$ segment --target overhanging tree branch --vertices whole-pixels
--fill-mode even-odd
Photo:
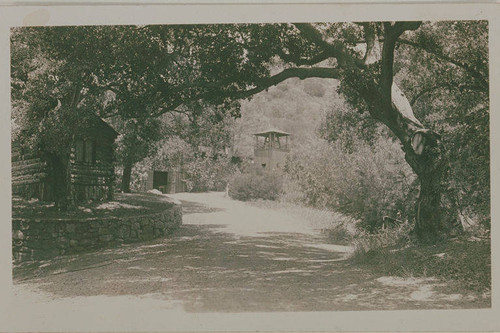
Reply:
[[[178,98],[173,102],[161,108],[151,116],[155,117],[164,113],[173,111],[180,106],[190,102],[209,98],[215,95],[222,97],[220,98],[240,99],[244,99],[256,94],[289,78],[296,77],[302,80],[308,78],[323,78],[338,79],[340,76],[340,71],[338,68],[320,67],[305,68],[300,67],[296,68],[288,68],[273,76],[259,80],[254,87],[247,90],[236,90],[230,91],[210,90],[199,93],[187,98]],[[221,84],[212,83],[210,87],[218,88]]]
[[[489,85],[487,77],[482,73],[478,71],[473,68],[468,64],[457,60],[451,57],[446,55],[439,50],[433,49],[407,39],[399,39],[397,43],[403,44],[417,48],[422,50],[440,59],[455,65],[465,70],[469,74],[476,79],[477,79],[483,88],[483,89],[487,90]]]
[[[226,97],[245,98],[255,94],[262,91],[283,81],[289,78],[296,77],[302,80],[308,78],[323,78],[338,79],[340,76],[340,70],[336,68],[322,67],[300,68],[290,68],[286,69],[279,73],[275,75],[257,82],[256,87],[245,91],[235,92],[234,94],[230,94]]]
[[[483,92],[483,88],[482,86],[474,85],[453,85],[449,83],[443,82],[442,84],[434,85],[423,89],[414,96],[412,98],[409,105],[413,106],[418,100],[418,99],[427,94],[440,89],[444,89],[450,91],[455,89],[456,90],[462,91],[467,90]]]
[[[358,59],[348,52],[344,44],[339,41],[337,41],[332,44],[326,41],[320,31],[317,30],[312,24],[304,23],[294,23],[294,26],[302,33],[303,37],[310,41],[320,48],[325,52],[332,57],[336,58],[339,66],[342,67],[351,67],[364,68],[365,65],[362,59]]]

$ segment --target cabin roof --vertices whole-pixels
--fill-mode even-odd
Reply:
[[[100,124],[102,126],[112,135],[116,138],[119,134],[110,124],[103,119],[99,117],[96,118],[98,118],[97,120]]]
[[[272,129],[268,129],[268,130],[256,133],[253,134],[256,136],[264,136],[264,137],[271,133],[273,133],[277,136],[288,136],[291,134],[274,128],[270,128]]]
[[[104,135],[110,137],[114,140],[119,134],[113,127],[104,120],[97,115],[89,111],[82,119],[82,123],[84,124],[80,130],[79,129],[79,134],[89,133],[91,132],[95,134],[99,133],[99,135]]]

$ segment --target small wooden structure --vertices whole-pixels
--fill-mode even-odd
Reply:
[[[86,119],[84,129],[74,134],[74,141],[70,142],[69,171],[69,199],[74,202],[93,200],[100,200],[111,199],[113,195],[113,188],[115,179],[114,170],[113,144],[118,134],[113,128],[96,115]],[[54,201],[53,174],[48,158],[42,152],[24,151],[18,143],[13,142],[11,159],[12,163],[12,193],[27,198],[37,198],[43,201]]]
[[[264,169],[272,171],[282,168],[289,152],[288,141],[290,134],[277,129],[270,129],[265,131],[254,134],[255,138],[254,159],[254,163],[257,169]]]
[[[146,183],[146,190],[150,190],[155,189],[160,191],[163,193],[171,193],[186,192],[187,190],[186,182],[185,180],[186,176],[183,168],[179,167],[180,168],[154,169],[149,172]]]

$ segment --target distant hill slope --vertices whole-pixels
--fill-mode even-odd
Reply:
[[[253,149],[254,139],[252,134],[270,128],[277,128],[292,134],[291,141],[291,149],[310,144],[312,140],[318,140],[317,129],[328,110],[342,108],[345,102],[336,92],[337,80],[313,78],[303,80],[293,78],[287,80],[256,95],[251,100],[242,102],[241,118],[236,121],[234,129],[234,142],[235,154],[245,157],[253,156]]]

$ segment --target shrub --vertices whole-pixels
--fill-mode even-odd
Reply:
[[[352,245],[354,248],[353,255],[355,258],[364,256],[371,251],[375,251],[394,246],[403,246],[410,243],[410,233],[411,227],[410,223],[406,222],[395,227],[378,230],[376,233],[368,233],[364,231],[360,231],[352,240]]]
[[[283,186],[282,176],[276,173],[250,174],[246,173],[236,175],[231,181],[229,185],[229,196],[234,199],[244,201],[259,199],[270,200],[276,200],[282,192]]]
[[[191,192],[218,191],[223,191],[228,183],[230,178],[237,171],[237,165],[231,162],[231,157],[222,156],[216,159],[209,157],[201,157],[194,159],[188,163],[185,164],[185,170],[188,178],[187,183],[188,190]]]
[[[341,145],[336,143],[319,142],[293,154],[286,164],[287,180],[295,185],[287,184],[286,187],[294,190],[293,198],[313,207],[330,209],[347,215],[360,221],[360,226],[369,231],[373,232],[381,227],[384,215],[399,220],[411,220],[414,209],[413,207],[417,193],[415,183],[416,178],[412,171],[405,161],[399,145],[388,138],[380,138],[371,146],[359,140],[354,141],[354,149],[346,152]]]

